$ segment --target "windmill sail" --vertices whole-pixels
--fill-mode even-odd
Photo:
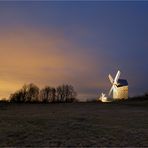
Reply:
[[[118,69],[118,71],[116,75],[114,80],[110,74],[109,73],[109,77],[108,75],[110,81],[112,85],[112,86],[109,92],[109,97],[113,91],[117,93],[118,93],[117,89],[118,81],[121,73]]]
[[[119,69],[115,77],[114,82],[114,83],[118,84],[118,80],[120,76],[121,72],[120,73]]]

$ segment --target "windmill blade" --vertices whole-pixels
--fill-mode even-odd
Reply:
[[[109,96],[110,96],[114,88],[114,85],[113,85],[110,90],[109,92]]]
[[[114,81],[111,75],[109,73],[109,76],[108,76],[111,83],[112,85]]]
[[[117,86],[115,85],[113,85],[113,90],[117,93],[118,93],[117,88]]]
[[[119,69],[116,75],[114,80],[114,84],[118,84],[118,80],[120,76],[121,72],[120,73]]]

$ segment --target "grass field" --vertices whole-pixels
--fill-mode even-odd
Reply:
[[[148,102],[144,102],[136,103],[132,102],[128,103],[118,103],[107,104],[89,103],[84,103],[62,104],[10,104],[0,103],[0,147],[7,146],[7,147],[14,146],[29,146],[33,147],[50,146],[56,147],[59,146],[63,147],[70,146],[78,147],[85,146],[83,147],[91,146],[89,147],[100,146],[148,146]]]

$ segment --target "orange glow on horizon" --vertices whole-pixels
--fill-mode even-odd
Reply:
[[[9,30],[1,32],[0,43],[0,52],[1,52],[0,56],[1,62],[0,61],[1,72],[0,85],[1,83],[0,90],[0,98],[8,97],[12,93],[21,87],[23,84],[32,82],[36,84],[40,87],[47,85],[53,86],[58,85],[62,83],[70,83],[73,85],[77,86],[84,85],[82,86],[91,85],[93,83],[91,79],[91,74],[93,70],[96,66],[88,53],[84,53],[84,48],[83,50],[77,47],[64,38],[62,34],[46,32],[38,29],[31,30],[27,28],[20,28],[14,29],[13,30]]]

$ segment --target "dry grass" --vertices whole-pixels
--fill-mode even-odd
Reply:
[[[64,104],[0,104],[0,146],[8,146],[6,147],[15,146],[19,147],[22,146],[29,146],[33,147],[50,146],[62,146],[66,147],[67,146],[82,147],[107,146],[148,146],[148,104],[144,103],[139,105],[139,107],[136,102],[135,106],[133,102],[124,104],[120,103],[110,104],[84,103]]]

